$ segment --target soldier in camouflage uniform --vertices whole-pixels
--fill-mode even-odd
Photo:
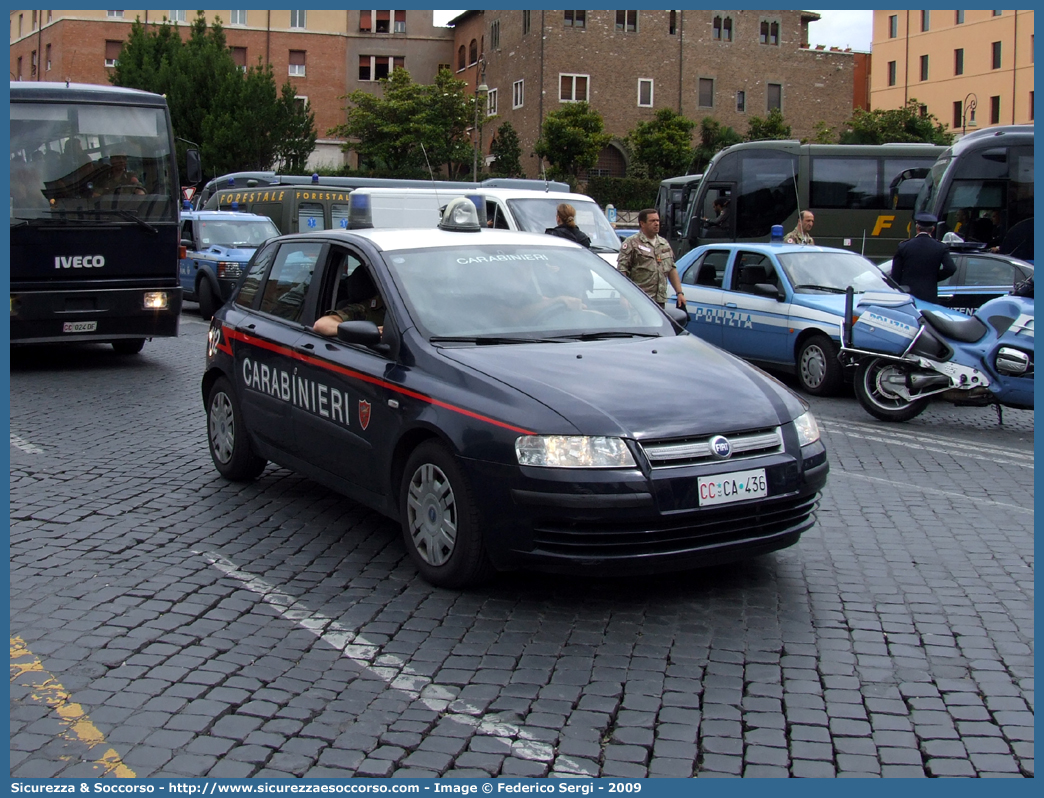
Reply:
[[[631,236],[623,242],[618,259],[617,268],[660,305],[665,306],[667,298],[667,285],[668,279],[676,291],[678,307],[685,309],[686,302],[669,243],[658,235],[660,223],[658,211],[653,207],[638,212],[639,233]]]
[[[799,213],[799,218],[796,228],[786,235],[784,239],[785,243],[793,244],[814,245],[814,239],[810,234],[814,221],[814,214],[810,211],[804,210]]]

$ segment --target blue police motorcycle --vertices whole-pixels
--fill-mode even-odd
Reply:
[[[931,401],[937,399],[960,405],[994,406],[1002,422],[1002,407],[1034,409],[1034,387],[1033,277],[1018,285],[1011,294],[988,301],[970,317],[957,317],[938,311],[917,308],[910,296],[904,294],[882,303],[882,294],[874,297],[875,304],[861,303],[853,308],[853,291],[848,290],[840,356],[844,363],[855,367],[854,391],[862,407],[881,421],[906,422],[923,412]]]

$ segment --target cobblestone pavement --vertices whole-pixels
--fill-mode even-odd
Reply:
[[[228,484],[218,477],[207,456],[200,386],[206,325],[187,311],[179,339],[152,341],[139,356],[122,357],[103,347],[13,353],[11,372],[11,771],[15,777],[162,776],[1026,776],[1033,776],[1033,413],[1008,411],[1000,428],[993,410],[937,408],[906,426],[875,423],[850,397],[814,401],[833,467],[815,526],[792,548],[742,564],[651,579],[610,580],[507,573],[485,588],[461,593],[431,588],[411,568],[394,523],[274,465],[251,485]]]

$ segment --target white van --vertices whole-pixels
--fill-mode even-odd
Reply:
[[[350,193],[348,228],[383,228],[436,227],[441,217],[441,212],[450,200],[463,196],[471,198],[478,208],[480,218],[488,227],[541,233],[556,225],[556,208],[561,203],[569,203],[576,211],[576,225],[591,238],[591,249],[615,268],[621,243],[602,210],[592,198],[582,194],[501,188],[462,188],[458,189],[396,188],[359,188]]]

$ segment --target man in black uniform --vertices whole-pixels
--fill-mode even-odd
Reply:
[[[917,213],[914,218],[917,233],[914,238],[900,243],[893,261],[891,276],[896,283],[907,288],[910,294],[919,299],[935,303],[938,299],[937,284],[956,272],[956,267],[945,244],[932,238],[937,221],[936,217],[928,213]]]

